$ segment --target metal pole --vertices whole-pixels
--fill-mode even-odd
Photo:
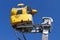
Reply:
[[[48,40],[48,33],[49,31],[44,29],[42,35],[42,40]]]

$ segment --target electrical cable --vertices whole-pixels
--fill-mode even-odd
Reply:
[[[17,31],[15,29],[14,32],[16,36],[17,39],[20,40],[22,39],[17,35]],[[24,40],[27,40],[24,34],[24,32],[22,32],[22,33]]]
[[[17,35],[17,31],[15,29],[14,32],[16,36],[17,39],[20,40],[22,39]]]
[[[24,34],[24,32],[22,32],[22,33],[24,40],[27,40]]]

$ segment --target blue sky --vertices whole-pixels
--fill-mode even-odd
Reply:
[[[54,21],[52,27],[52,31],[49,35],[49,40],[60,40],[60,24],[59,26],[60,22],[60,0],[0,0],[0,40],[17,40],[16,35],[15,37],[14,31],[10,23],[10,12],[12,7],[17,7],[17,4],[21,3],[25,3],[24,4],[29,6],[33,8],[38,10],[38,12],[33,18],[35,24],[40,24],[42,21],[42,17],[46,16],[51,17],[55,20]],[[29,33],[25,34],[25,35],[27,39],[28,40],[41,40],[42,36],[42,34],[40,33],[34,33],[36,34],[32,33]],[[23,40],[23,38],[20,32],[20,35],[19,35],[22,40]]]

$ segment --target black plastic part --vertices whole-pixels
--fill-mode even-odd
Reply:
[[[45,29],[50,31],[49,32],[51,32],[50,29],[51,31],[51,25],[50,25],[45,24],[41,25],[42,31]]]
[[[22,14],[22,10],[18,10],[17,13],[18,14]]]
[[[32,10],[31,7],[27,6],[27,13],[32,14]]]

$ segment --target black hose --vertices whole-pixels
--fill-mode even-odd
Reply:
[[[27,40],[24,34],[24,32],[22,32],[22,33],[24,40]]]
[[[16,37],[18,40],[22,40],[21,39],[17,34],[15,30],[14,30]]]

